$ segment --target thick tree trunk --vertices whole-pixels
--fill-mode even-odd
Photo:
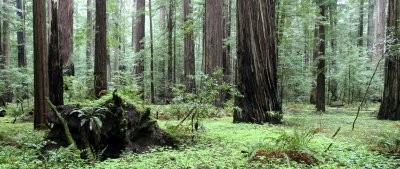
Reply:
[[[317,111],[325,111],[325,78],[326,80],[325,74],[326,70],[325,65],[325,58],[324,60],[325,54],[325,27],[324,25],[321,21],[319,24],[319,40],[318,47],[319,49],[317,61],[318,65],[317,71],[318,71],[317,79],[316,102],[316,107]],[[326,14],[326,7],[323,3],[319,5],[320,10],[320,14],[323,18],[323,20],[325,20]]]
[[[367,41],[368,55],[372,63],[373,54],[373,50],[375,39],[375,8],[376,10],[375,6],[376,0],[369,0],[368,7],[368,28],[367,32],[368,36]],[[373,67],[372,65],[371,68]]]
[[[195,49],[193,33],[193,29],[191,29],[191,25],[193,24],[193,21],[190,15],[192,14],[191,0],[184,0],[184,8],[183,6],[184,14],[184,23],[189,26],[185,27],[184,48],[184,81],[186,85],[188,91],[193,91],[195,88],[195,79],[189,77],[195,75]],[[186,29],[189,28],[189,30]]]
[[[216,68],[223,68],[223,39],[224,35],[223,14],[223,0],[215,1],[217,0],[206,0],[205,3],[206,12],[205,23],[205,30],[204,34],[205,40],[205,58],[204,62],[205,66],[205,74],[212,75]]]
[[[168,32],[168,55],[167,78],[167,87],[166,91],[167,91],[166,95],[166,99],[168,103],[172,98],[173,77],[173,11],[174,1],[172,0],[170,0],[168,16],[168,22],[167,26]]]
[[[49,111],[45,98],[48,97],[48,91],[49,93],[48,84],[48,70],[47,66],[48,64],[47,43],[46,34],[47,36],[46,23],[46,0],[35,0],[35,3],[33,3],[33,27],[34,49],[34,97],[34,129],[40,129],[44,128],[46,121],[46,116]]]
[[[150,91],[151,103],[154,104],[155,102],[155,96],[154,79],[154,53],[153,30],[153,26],[152,11],[152,7],[151,0],[149,0],[149,7],[150,25],[150,47],[151,55],[150,72],[151,80]]]
[[[51,22],[51,31],[49,41],[50,39],[49,46],[48,66],[49,80],[49,98],[52,103],[53,104],[59,106],[57,105],[62,105],[64,104],[63,95],[64,91],[63,80],[63,61],[60,54],[59,49],[60,49],[59,42],[58,16],[57,8],[58,2],[55,0],[51,0],[51,7],[50,7],[52,11]]]
[[[137,0],[136,3],[136,10],[137,16],[136,20],[135,33],[135,54],[139,55],[139,52],[145,48],[144,38],[145,36],[145,0]],[[135,74],[138,79],[138,83],[141,88],[141,97],[143,101],[144,99],[144,55],[138,56],[137,57],[135,63]]]
[[[117,8],[115,14],[116,21],[115,22],[115,29],[116,29],[114,37],[116,42],[116,43],[114,46],[114,61],[113,70],[116,72],[120,71],[119,70],[119,63],[120,55],[121,43],[120,30],[121,28],[119,23],[121,18],[120,16],[121,16],[120,10],[121,8],[121,4],[120,0],[119,0],[115,3],[117,3]]]
[[[109,70],[108,68],[109,58],[107,52],[107,31],[106,27],[107,25],[106,4],[106,0],[97,0],[96,3],[96,24],[95,47],[95,55],[94,82],[95,91],[96,97],[100,97],[100,95],[103,90],[107,90],[107,75]]]
[[[386,15],[385,10],[386,12],[385,0],[377,0],[377,11],[376,34],[376,44],[377,44],[373,60],[373,63],[377,63],[380,58],[382,58],[384,54],[385,40],[385,27]]]
[[[386,45],[392,48],[387,50],[394,51],[389,53],[385,63],[385,73],[384,92],[381,106],[378,115],[378,119],[400,120],[400,55],[397,51],[397,47],[400,43],[399,38],[400,40],[400,2],[397,0],[389,0],[389,15],[387,24],[390,31],[388,31],[387,35],[390,40],[390,44]]]
[[[59,4],[59,33],[60,53],[61,57],[63,60],[63,68],[66,76],[74,76],[75,74],[74,65],[72,61],[73,45],[73,0],[62,0],[58,2]]]
[[[277,123],[281,123],[281,112],[282,108],[278,98],[277,75],[277,56],[275,10],[275,0],[247,0],[245,1],[237,1],[237,52],[238,56],[237,75],[237,83],[239,91],[245,96],[242,98],[236,98],[235,104],[242,109],[242,112],[234,112],[234,122],[265,123],[263,122]],[[276,112],[274,113],[266,113],[268,112]]]
[[[18,8],[17,14],[21,20],[22,22],[22,27],[17,33],[18,52],[18,67],[25,67],[27,66],[25,50],[25,5],[24,0],[17,0],[17,10]]]
[[[93,67],[93,62],[92,64],[93,57],[94,43],[94,35],[93,16],[93,0],[87,0],[87,33],[86,52],[86,64],[88,73]]]

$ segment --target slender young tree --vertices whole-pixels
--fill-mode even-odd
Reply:
[[[382,102],[378,115],[378,119],[393,120],[400,120],[400,66],[400,55],[398,50],[400,35],[400,2],[397,0],[389,0],[389,7],[387,24],[388,30],[387,35],[388,39],[390,39],[387,45],[389,49],[387,51],[387,57],[385,63],[385,73],[384,90]]]
[[[96,24],[95,47],[95,57],[94,80],[94,84],[96,97],[100,98],[99,97],[103,90],[107,90],[107,75],[109,70],[108,68],[109,58],[107,52],[107,28],[106,30],[107,25],[106,4],[106,0],[97,0],[96,3]]]
[[[359,13],[359,17],[358,34],[358,46],[361,47],[363,46],[364,40],[363,42],[364,26],[364,0],[360,0]]]
[[[193,31],[192,27],[193,21],[190,15],[192,14],[191,0],[184,0],[183,10],[184,12],[184,22],[186,26],[184,27],[185,31],[184,42],[184,81],[188,90],[189,91],[193,91],[195,87],[195,80],[189,76],[195,76],[195,47],[194,42]]]
[[[137,0],[136,3],[136,11],[137,19],[136,17],[135,36],[135,52],[138,56],[138,57],[135,62],[135,73],[138,79],[139,86],[141,87],[141,96],[143,101],[144,99],[144,57],[143,55],[139,56],[141,50],[142,51],[145,47],[144,39],[145,35],[145,0]]]
[[[74,76],[75,74],[74,65],[72,61],[73,45],[73,0],[61,0],[58,2],[59,6],[58,14],[59,18],[59,32],[60,54],[63,60],[63,68],[66,76]]]
[[[149,7],[150,25],[150,48],[151,54],[150,67],[151,85],[150,93],[151,99],[151,103],[155,103],[155,96],[154,79],[154,52],[153,31],[153,27],[152,10],[152,5],[151,0],[149,0]]]
[[[25,50],[25,5],[24,0],[17,0],[17,10],[18,8],[17,14],[22,23],[22,26],[20,30],[18,30],[17,35],[18,53],[18,67],[25,67],[27,66]]]
[[[48,66],[49,80],[49,98],[51,102],[55,105],[62,105],[64,104],[63,95],[64,91],[63,80],[63,63],[62,65],[63,60],[61,57],[59,50],[60,50],[59,42],[59,38],[58,15],[58,1],[54,0],[51,0],[51,5],[50,7],[52,11],[51,22],[50,20],[51,24],[50,30],[51,28],[50,36],[49,41],[50,39],[49,46]]]
[[[35,0],[35,3],[33,3],[33,28],[34,50],[34,111],[34,129],[43,129],[45,125],[46,121],[46,114],[48,113],[49,109],[45,100],[48,95],[49,90],[48,87],[48,70],[47,66],[48,64],[47,45],[47,41],[46,37],[47,33],[46,26],[46,0]]]
[[[273,116],[268,112],[273,111],[280,114],[282,109],[278,98],[277,75],[277,42],[276,25],[275,0],[245,0],[237,2],[237,63],[237,72],[236,83],[239,90],[244,96],[236,98],[235,103],[243,111],[234,113],[234,122],[263,123],[267,122],[274,123],[280,123],[282,119],[278,116]]]

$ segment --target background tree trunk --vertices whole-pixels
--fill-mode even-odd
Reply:
[[[150,44],[151,58],[150,69],[151,83],[150,87],[151,87],[150,91],[151,103],[154,104],[155,102],[155,97],[154,78],[154,53],[153,30],[152,10],[152,7],[151,0],[149,0],[149,7],[150,25]]]
[[[195,79],[188,77],[196,75],[195,74],[195,48],[194,43],[193,30],[190,26],[194,23],[190,15],[192,14],[191,0],[184,0],[184,19],[185,25],[189,25],[185,27],[184,46],[184,81],[187,87],[188,92],[189,91],[193,91],[195,88]],[[189,28],[191,30],[186,30]]]
[[[72,61],[73,45],[73,0],[61,0],[57,3],[59,3],[59,33],[60,53],[61,57],[63,60],[63,68],[66,76],[74,76],[75,74],[74,65]]]
[[[238,56],[237,67],[237,78],[236,82],[239,90],[244,96],[243,98],[236,98],[235,104],[242,109],[242,112],[234,112],[234,122],[239,122],[262,123],[266,122],[277,123],[281,123],[281,117],[265,113],[271,111],[275,111],[280,114],[282,109],[281,104],[278,98],[277,75],[277,45],[276,41],[275,0],[247,0],[245,1],[237,1],[237,52]]]
[[[100,95],[101,91],[106,90],[107,90],[107,80],[108,68],[107,64],[109,63],[109,58],[107,54],[107,31],[106,27],[107,25],[106,4],[106,0],[97,0],[96,3],[96,25],[95,48],[95,56],[94,85],[95,89],[96,97],[100,97]]]
[[[22,27],[17,33],[18,52],[18,67],[25,67],[27,66],[25,50],[25,5],[24,0],[17,0],[17,10],[18,8],[17,14],[21,20],[22,22]]]
[[[360,0],[359,13],[359,17],[358,34],[358,45],[359,47],[363,47],[364,39],[363,40],[364,26],[364,0]]]
[[[379,119],[400,120],[400,59],[400,55],[398,52],[398,48],[400,36],[400,21],[399,23],[400,15],[400,2],[397,0],[389,0],[389,8],[388,27],[390,31],[388,31],[387,36],[390,42],[387,46],[393,49],[388,49],[389,53],[385,63],[385,73],[384,92],[381,106],[379,111],[378,118]]]
[[[384,54],[385,38],[385,23],[386,19],[385,8],[386,8],[385,4],[385,0],[377,0],[377,11],[376,30],[376,48],[374,56],[373,63],[377,63],[380,58],[382,58]]]
[[[319,49],[317,61],[318,65],[317,71],[318,71],[317,79],[316,102],[316,107],[317,111],[325,111],[325,78],[326,80],[325,74],[326,70],[325,65],[325,58],[324,60],[325,54],[325,27],[324,25],[321,21],[319,24],[319,38],[318,47]],[[319,5],[320,11],[320,15],[322,16],[323,20],[324,21],[325,21],[326,13],[326,6],[321,1]]]
[[[224,36],[223,13],[223,0],[215,1],[217,0],[205,0],[205,6],[206,10],[205,15],[206,15],[205,20],[205,30],[204,34],[205,42],[205,60],[203,61],[205,65],[205,74],[212,75],[216,68],[223,68],[223,40]]]
[[[368,55],[372,63],[373,53],[374,50],[373,50],[375,39],[375,8],[376,10],[375,6],[376,0],[369,0],[368,7],[368,28],[367,32],[368,36],[367,41]],[[373,67],[372,65],[371,68]]]
[[[52,11],[51,22],[51,31],[50,35],[48,63],[49,83],[49,98],[52,103],[57,106],[59,105],[63,105],[64,104],[63,95],[64,91],[63,80],[63,61],[60,54],[59,38],[58,15],[57,4],[58,6],[58,1],[54,0],[51,0],[51,7],[50,7]]]
[[[137,14],[135,30],[135,53],[139,55],[139,52],[145,48],[144,38],[145,36],[145,0],[137,0],[136,3],[136,14]],[[138,83],[141,88],[141,96],[143,101],[144,99],[144,55],[140,55],[142,56],[137,56],[135,63],[135,73],[138,79]]]
[[[166,95],[167,101],[168,103],[172,98],[172,89],[171,89],[173,85],[173,41],[172,43],[173,37],[173,12],[174,0],[170,0],[168,16],[168,22],[167,26],[168,32],[168,57],[167,76],[167,87],[166,91],[167,91]]]
[[[46,122],[46,116],[49,111],[45,98],[48,97],[48,71],[47,64],[48,66],[47,44],[46,33],[47,35],[46,24],[46,0],[35,0],[35,3],[33,3],[33,27],[34,49],[34,97],[34,129],[43,129]]]
[[[87,71],[90,72],[90,71],[93,67],[92,62],[94,46],[94,35],[93,16],[93,0],[87,0],[87,34],[86,53],[86,57]]]

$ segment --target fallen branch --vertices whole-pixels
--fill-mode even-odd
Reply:
[[[341,129],[341,128],[340,126],[331,138],[334,139]],[[330,145],[328,147],[324,152],[330,151],[328,150],[332,147],[333,143],[330,143]]]

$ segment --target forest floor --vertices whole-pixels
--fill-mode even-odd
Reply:
[[[25,122],[10,123],[14,119],[10,117],[0,118],[0,168],[124,168],[219,168],[400,168],[400,156],[373,151],[378,143],[384,141],[395,134],[400,138],[400,122],[386,121],[378,121],[375,117],[374,108],[362,112],[357,122],[355,130],[352,132],[352,123],[356,113],[353,108],[328,109],[328,113],[320,114],[312,112],[312,106],[291,104],[285,106],[284,123],[280,125],[232,124],[232,117],[204,120],[201,129],[194,142],[188,141],[177,150],[166,148],[159,148],[143,154],[136,154],[126,153],[118,159],[111,159],[101,162],[88,162],[80,159],[67,148],[52,151],[47,155],[42,155],[40,149],[44,143],[43,139],[45,132],[32,131],[33,123]],[[285,133],[293,133],[297,131],[309,131],[318,128],[318,132],[311,140],[308,146],[314,157],[320,162],[311,166],[284,159],[273,159],[266,161],[254,161],[242,152],[250,151],[253,144],[271,142]],[[179,122],[170,120],[159,120],[160,126],[164,128]],[[332,138],[340,126],[341,129],[336,137]],[[328,151],[324,152],[331,143],[333,143]]]

